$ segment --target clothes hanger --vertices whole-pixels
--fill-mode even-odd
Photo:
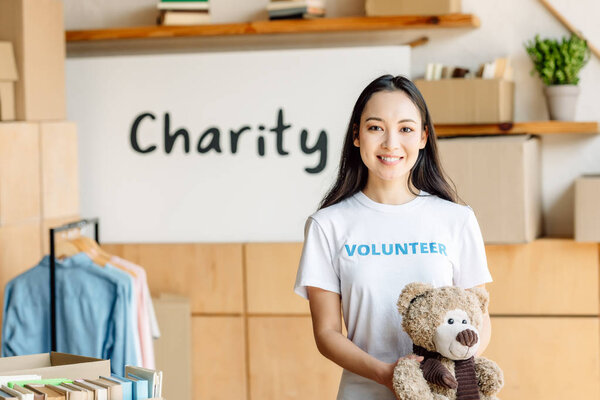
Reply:
[[[110,258],[105,255],[103,251],[101,253],[101,250],[95,241],[85,236],[79,236],[70,240],[72,243],[82,251],[86,253],[92,260],[96,264],[103,267],[107,264]]]
[[[137,274],[134,272],[129,270],[125,267],[114,260],[112,255],[104,250],[96,241],[89,237],[84,235],[80,235],[70,240],[72,243],[80,249],[80,251],[84,251],[92,260],[96,264],[103,267],[108,263],[127,273],[137,279]]]
[[[66,258],[70,257],[81,252],[82,251],[69,240],[65,238],[65,234],[60,235],[64,238],[55,245],[55,257],[62,260]]]

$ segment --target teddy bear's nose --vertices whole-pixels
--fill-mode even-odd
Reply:
[[[476,332],[470,329],[466,329],[457,334],[456,340],[460,343],[465,346],[470,347],[476,344],[478,340],[478,336]]]

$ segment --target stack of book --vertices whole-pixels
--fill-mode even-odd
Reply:
[[[472,78],[513,80],[513,69],[508,58],[498,58],[491,62],[481,64],[477,71],[471,71],[467,68],[463,68],[445,65],[438,63],[428,63],[426,67],[425,80],[434,80],[454,78]]]
[[[320,18],[325,16],[325,5],[324,0],[271,0],[267,7],[270,20],[287,19],[305,19]]]
[[[160,13],[157,22],[160,25],[195,25],[210,24],[209,1],[207,0],[160,0],[157,6]]]

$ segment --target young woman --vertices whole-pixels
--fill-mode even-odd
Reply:
[[[316,344],[322,354],[343,368],[337,400],[393,400],[392,375],[397,360],[412,353],[412,343],[402,328],[396,305],[399,294],[406,284],[417,281],[439,286],[453,285],[468,288],[491,282],[482,236],[473,210],[467,205],[458,204],[456,193],[445,180],[439,160],[433,123],[422,95],[411,81],[401,76],[384,75],[371,82],[363,91],[355,104],[348,127],[336,181],[321,203],[318,211],[309,217],[305,226],[305,239],[294,290],[309,301]],[[487,346],[491,333],[488,314],[486,315],[479,353]],[[342,334],[341,310],[348,333],[347,338]]]

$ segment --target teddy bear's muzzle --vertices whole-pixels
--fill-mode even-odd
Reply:
[[[460,332],[459,332],[456,338],[457,341],[463,345],[468,347],[472,347],[474,345],[478,342],[478,336],[476,332],[470,329],[466,329]]]

